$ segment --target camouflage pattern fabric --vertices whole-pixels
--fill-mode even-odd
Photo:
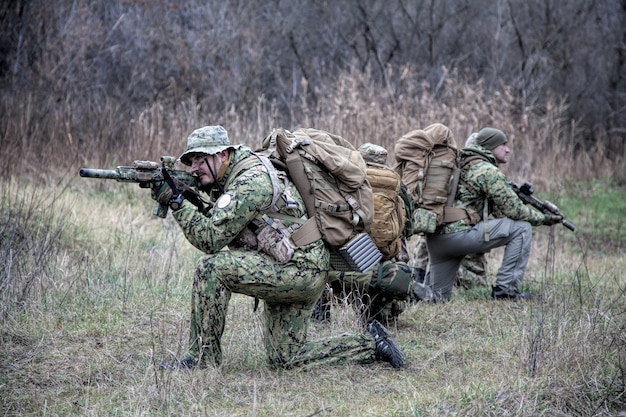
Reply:
[[[250,221],[258,215],[261,208],[270,204],[273,195],[270,177],[263,169],[249,169],[239,172],[236,178],[228,178],[233,166],[251,155],[251,149],[242,146],[235,151],[221,182],[229,184],[207,216],[203,215],[187,200],[173,215],[190,243],[207,254],[200,261],[195,273],[192,295],[190,329],[190,353],[202,365],[219,365],[223,358],[221,341],[231,293],[240,293],[262,300],[264,305],[264,341],[268,363],[278,368],[309,367],[330,363],[369,363],[375,360],[375,345],[373,337],[368,332],[360,335],[348,334],[317,341],[307,341],[307,333],[312,308],[323,290],[329,265],[329,254],[321,240],[296,249],[290,262],[280,265],[270,256],[247,247],[240,238]],[[281,213],[299,217],[305,213],[304,204],[300,195],[291,183],[291,194],[298,204],[296,209],[281,209]],[[291,226],[290,222],[285,219],[285,226]]]
[[[461,151],[461,158],[468,157],[473,155],[472,149],[476,149],[489,157],[490,161],[482,161],[467,169],[462,169],[454,206],[471,209],[482,215],[486,196],[488,200],[490,214],[496,209],[503,217],[528,222],[534,226],[543,225],[547,217],[542,213],[527,206],[520,200],[508,183],[504,173],[498,168],[495,158],[490,151],[478,145],[473,145]],[[445,234],[459,232],[473,227],[464,220],[442,225],[438,229],[436,233]]]
[[[487,273],[487,261],[485,253],[477,253],[475,254],[469,254],[465,256],[461,264],[457,273],[455,285],[465,289],[469,289],[479,287],[490,287],[490,282]]]
[[[370,143],[369,142],[362,145],[358,149],[362,156],[364,161],[378,164],[385,165],[387,161],[388,151],[384,147]]]
[[[415,236],[417,240],[413,252],[411,262],[414,267],[423,271],[427,271],[428,265],[428,253],[426,243],[426,238],[422,235]]]

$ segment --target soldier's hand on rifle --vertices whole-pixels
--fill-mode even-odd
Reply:
[[[171,200],[173,195],[173,191],[167,183],[163,181],[159,183],[153,184],[152,189],[152,199],[156,201],[163,206],[169,206]]]
[[[562,222],[563,218],[562,216],[558,215],[548,214],[544,214],[544,225],[551,226]]]

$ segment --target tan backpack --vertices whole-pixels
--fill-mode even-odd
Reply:
[[[405,203],[401,196],[401,181],[400,177],[394,170],[383,165],[372,163],[367,163],[367,178],[372,188],[374,205],[374,214],[371,226],[371,234],[372,238],[383,255],[383,261],[390,260],[397,256],[402,247],[403,230],[405,225],[406,220]]]
[[[459,178],[458,156],[459,152],[451,130],[446,126],[440,123],[434,123],[425,128],[411,131],[404,135],[396,142],[395,151],[396,165],[395,170],[400,174],[403,183],[407,185],[415,203],[415,211],[413,217],[413,233],[433,233],[438,225],[464,219],[474,224],[479,220],[479,216],[474,212],[452,207],[454,200]]]
[[[292,132],[284,129],[276,129],[264,139],[263,146],[274,165],[286,171],[303,198],[309,220],[292,235],[294,243],[299,246],[309,243],[321,237],[331,252],[331,264],[335,270],[365,272],[373,268],[380,260],[382,256],[369,234],[374,211],[372,188],[367,180],[365,163],[361,155],[352,144],[340,136],[321,130],[309,128],[302,128]]]

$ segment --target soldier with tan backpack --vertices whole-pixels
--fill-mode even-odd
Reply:
[[[355,309],[364,324],[376,319],[386,323],[393,322],[404,309],[407,301],[411,298],[412,284],[414,277],[414,269],[407,263],[409,259],[406,240],[411,234],[412,202],[407,190],[397,173],[386,165],[387,149],[369,142],[358,148],[367,166],[367,178],[372,188],[374,204],[374,213],[370,227],[370,235],[383,255],[382,261],[374,267],[372,271],[367,273],[333,271],[329,273],[329,289],[318,302],[312,316],[319,321],[329,320],[330,316],[330,305],[337,297],[346,299]]]
[[[492,298],[513,300],[528,299],[530,295],[519,290],[528,260],[532,236],[531,226],[552,225],[563,221],[562,216],[542,213],[525,205],[510,186],[498,165],[508,162],[510,150],[507,136],[499,129],[485,128],[478,132],[475,144],[462,150],[459,156],[450,128],[438,123],[417,132],[412,132],[404,136],[397,142],[395,151],[398,171],[416,199],[415,232],[425,232],[430,264],[430,273],[426,282],[438,300],[449,300],[459,266],[464,257],[468,254],[488,251],[497,247],[505,246],[502,263],[496,275],[496,281],[491,293]],[[492,218],[494,212],[506,217]],[[435,168],[432,177],[430,171]]]

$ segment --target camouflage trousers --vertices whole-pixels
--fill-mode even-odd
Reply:
[[[489,287],[490,285],[487,275],[487,262],[485,253],[477,253],[473,254],[469,254],[465,256],[457,272],[455,285],[467,289],[478,287]]]
[[[413,278],[411,268],[404,263],[391,261],[382,262],[369,273],[330,271],[328,279],[333,296],[345,299],[354,309],[363,325],[375,319],[385,324],[393,324],[401,313],[405,310]],[[332,299],[325,294],[325,302],[332,303]]]
[[[490,286],[489,280],[487,274],[487,261],[485,253],[466,254],[461,263],[456,275],[455,285],[467,289],[478,287],[486,287]],[[426,240],[424,236],[417,236],[417,241],[413,251],[412,264],[415,268],[420,269],[426,272],[428,269],[428,253],[426,245]]]
[[[190,328],[190,353],[202,365],[219,365],[222,360],[222,339],[229,302],[233,292],[255,297],[264,302],[264,342],[267,360],[270,365],[278,368],[311,367],[321,364],[342,363],[370,363],[374,361],[375,344],[372,336],[367,333],[359,334],[346,334],[315,341],[307,341],[307,333],[313,307],[325,285],[326,271],[308,268],[306,263],[292,261],[280,266],[270,256],[254,251],[234,251],[219,252],[202,258],[197,268],[193,285]]]

